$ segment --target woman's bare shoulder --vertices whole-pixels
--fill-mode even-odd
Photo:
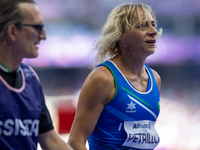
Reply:
[[[108,82],[113,80],[113,78],[112,74],[110,70],[107,70],[109,69],[103,66],[100,66],[94,69],[93,70],[90,74],[89,77],[92,81],[93,80],[101,82],[105,82],[109,83]]]

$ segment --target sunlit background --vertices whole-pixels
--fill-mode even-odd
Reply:
[[[40,78],[46,99],[46,102],[50,110],[54,123],[56,129],[63,139],[67,140],[76,107],[78,96],[83,83],[86,77],[91,71],[90,65],[93,61],[94,55],[90,52],[94,46],[93,44],[99,35],[99,30],[103,25],[109,12],[118,5],[126,2],[143,3],[150,5],[157,17],[158,23],[158,27],[163,29],[163,34],[157,43],[157,48],[155,53],[147,59],[147,64],[158,72],[162,78],[161,101],[161,112],[158,120],[156,126],[161,139],[160,143],[156,150],[199,150],[200,148],[200,94],[200,4],[200,0],[134,0],[130,1],[118,0],[35,0],[39,6],[45,22],[45,27],[47,36],[47,40],[41,42],[38,58],[29,60],[25,59],[24,62],[29,64],[35,68]]]

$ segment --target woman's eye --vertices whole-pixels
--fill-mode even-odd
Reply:
[[[157,25],[154,23],[151,24],[151,25],[147,23],[143,23],[138,25],[137,24],[136,28],[145,28],[149,26],[151,26],[155,28],[156,28]]]
[[[138,28],[142,28],[146,26],[145,24],[141,24],[136,27]]]
[[[147,23],[143,23],[139,26],[142,28],[147,27],[149,25]]]

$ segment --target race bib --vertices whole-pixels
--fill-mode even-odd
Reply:
[[[125,121],[124,124],[124,128],[127,134],[127,138],[125,142],[124,141],[123,146],[131,147],[132,148],[149,149],[154,149],[159,143],[160,139],[158,134],[155,129],[153,121],[145,120],[141,120],[143,121]]]

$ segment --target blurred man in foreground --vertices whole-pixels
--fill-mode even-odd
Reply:
[[[0,149],[13,150],[37,150],[37,144],[40,143],[42,149],[49,150],[71,150],[68,144],[62,140],[54,129],[50,115],[45,103],[44,97],[38,76],[31,67],[21,63],[24,58],[36,58],[38,55],[38,45],[40,41],[46,39],[46,34],[43,25],[43,21],[38,7],[33,0],[0,0]]]

